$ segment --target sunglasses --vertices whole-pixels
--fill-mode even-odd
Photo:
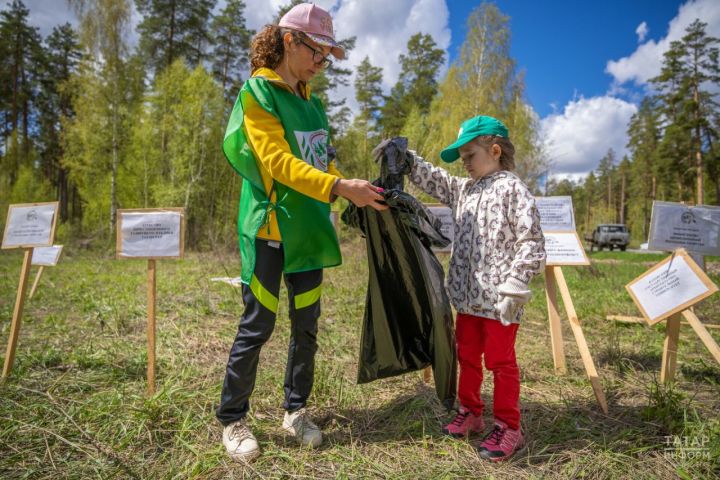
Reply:
[[[327,58],[331,55],[323,55],[322,51],[317,50],[300,38],[300,42],[313,52],[313,55],[312,59],[314,63],[320,65],[324,68],[328,68],[332,65],[332,61]]]

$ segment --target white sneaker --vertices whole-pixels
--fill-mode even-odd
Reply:
[[[322,442],[322,434],[319,428],[311,421],[305,407],[291,413],[286,411],[282,427],[288,433],[294,436],[302,446],[318,447]]]
[[[225,426],[223,432],[223,443],[230,457],[236,461],[249,462],[260,456],[260,449],[256,439],[247,424],[245,418]]]

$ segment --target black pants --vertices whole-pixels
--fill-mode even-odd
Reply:
[[[228,360],[220,405],[216,412],[217,419],[225,426],[244,417],[249,409],[249,398],[254,388],[260,352],[261,348],[271,336],[275,323],[280,283],[283,267],[283,253],[282,244],[256,239],[256,262],[254,275],[250,285],[242,284],[242,292],[245,308]],[[323,270],[311,271],[284,275],[285,283],[288,291],[291,332],[284,385],[285,400],[282,406],[290,412],[305,406],[313,385],[314,373],[314,359],[317,348],[316,338],[320,313],[320,296]]]

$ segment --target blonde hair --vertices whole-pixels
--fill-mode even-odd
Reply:
[[[502,137],[494,135],[481,135],[472,140],[474,142],[488,151],[489,151],[493,144],[497,144],[501,150],[501,155],[499,159],[501,168],[505,170],[511,171],[515,169],[515,162],[514,158],[515,152],[515,148],[509,138]]]

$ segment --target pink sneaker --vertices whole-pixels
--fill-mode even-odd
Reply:
[[[469,435],[472,433],[479,433],[483,431],[485,427],[483,417],[473,415],[471,411],[462,406],[460,406],[457,414],[453,420],[447,425],[442,428],[443,432],[454,437],[461,437]]]
[[[479,453],[482,458],[495,462],[509,459],[514,454],[524,446],[524,438],[520,430],[512,430],[503,422],[496,419],[494,428],[486,437],[479,448]]]

